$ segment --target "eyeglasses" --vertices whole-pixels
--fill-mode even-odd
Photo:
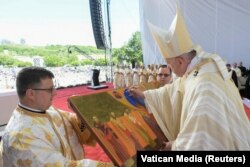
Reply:
[[[166,74],[158,73],[160,74],[156,74],[160,77],[164,76],[165,77],[169,77],[170,75],[171,74]]]
[[[43,91],[47,91],[51,93],[55,90],[57,89],[54,87],[50,88],[30,88],[33,90]]]

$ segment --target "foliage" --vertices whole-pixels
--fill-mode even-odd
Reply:
[[[93,63],[91,60],[87,59],[83,60],[79,63],[82,65],[92,65]]]
[[[28,62],[19,61],[15,61],[14,64],[15,67],[28,67],[32,66],[32,63]]]
[[[61,57],[62,56],[55,55],[51,55],[49,56],[45,56],[44,58],[44,62],[46,66],[51,67],[58,67],[62,66],[66,64],[64,60],[66,60]]]
[[[29,62],[25,62],[14,59],[12,56],[0,55],[0,65],[8,66],[11,67],[11,66],[18,67],[27,67],[33,65]]]
[[[121,64],[124,61],[133,63],[134,62],[141,62],[143,61],[142,54],[142,49],[141,40],[140,31],[139,33],[138,31],[133,34],[131,39],[128,42],[128,43],[119,49],[114,49],[113,53],[113,57],[117,57],[117,59]]]
[[[9,66],[13,65],[15,61],[16,60],[12,57],[3,55],[0,55],[0,65]]]
[[[97,59],[94,63],[95,66],[106,66],[106,62],[104,58],[99,58],[101,59]]]
[[[62,66],[67,64],[71,66],[77,66],[82,64],[78,59],[77,55],[83,54],[90,55],[94,54],[96,55],[100,55],[104,54],[104,50],[99,50],[92,46],[71,46],[52,45],[43,47],[35,46],[29,46],[24,44],[26,39],[22,39],[22,45],[14,44],[8,42],[7,40],[3,41],[3,43],[0,47],[0,54],[2,55],[0,58],[0,65],[13,66],[27,66],[32,64],[30,63],[24,62],[16,60],[13,56],[26,56],[31,57],[36,56],[40,56],[44,58],[44,62],[46,66],[54,67],[58,66]],[[84,62],[83,63],[84,64],[93,64],[92,62],[88,62],[88,60]],[[70,47],[72,47],[71,53],[68,52],[69,48]],[[75,48],[80,48],[78,49],[73,49]]]
[[[65,58],[65,63],[67,63],[71,65],[72,66],[76,66],[80,65],[80,63],[77,56],[75,55],[70,55],[66,57]]]
[[[69,54],[68,52],[68,48],[71,46],[65,45],[66,46],[58,45],[51,45],[43,47],[37,46],[20,45],[14,44],[9,44],[5,45],[0,45],[0,51],[7,50],[11,52],[16,55],[34,56],[37,55],[44,57],[46,56],[55,55],[67,56]],[[104,52],[103,50],[99,50],[92,46],[73,46],[73,48],[76,47],[80,49],[81,50],[78,50],[72,49],[72,54],[104,54]]]
[[[67,45],[63,46],[59,45],[39,46],[33,46],[25,45],[25,39],[20,39],[20,44],[15,44],[10,41],[6,40],[2,40],[0,46],[0,65],[11,66],[16,66],[21,67],[30,66],[32,63],[20,61],[15,59],[14,56],[29,56],[27,57],[39,56],[43,57],[45,65],[49,67],[55,67],[67,65],[73,66],[84,65],[97,65],[104,66],[109,62],[106,62],[104,58],[100,58],[95,61],[94,62],[88,59],[83,60],[79,61],[78,55],[105,55],[104,50],[100,50],[93,46],[71,46]],[[115,64],[120,63],[124,61],[131,62],[142,62],[142,50],[141,43],[140,32],[135,32],[132,36],[128,43],[121,47],[122,48],[113,49],[112,59],[112,63]]]
[[[116,59],[118,62],[118,63],[124,61],[122,60],[128,61],[129,60],[127,56],[126,55],[125,50],[125,46],[122,47],[118,49],[114,49],[113,51],[113,55],[112,55],[114,60],[115,57]]]
[[[117,57],[115,55],[114,57],[113,55],[112,60],[113,65],[118,64],[118,62],[119,62]]]

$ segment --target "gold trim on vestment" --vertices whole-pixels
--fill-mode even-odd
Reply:
[[[53,123],[52,119],[50,115],[46,113],[45,114],[43,113],[37,113],[26,110],[18,106],[16,109],[16,111],[21,112],[19,113],[24,114],[32,116],[47,117],[52,127],[56,134],[56,135],[58,138],[61,144],[61,147],[62,153],[66,158],[66,149],[62,140]]]
[[[67,130],[65,122],[61,112],[59,110],[55,109],[58,113],[62,119],[62,120],[64,127],[65,131],[66,135],[65,133],[67,141],[70,147],[71,152],[74,159],[75,160],[77,160],[75,155],[73,151],[69,141],[69,137],[68,130]]]

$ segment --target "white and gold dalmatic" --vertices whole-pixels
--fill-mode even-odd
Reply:
[[[82,144],[94,144],[89,132],[87,129],[81,131],[78,124],[77,118],[72,114],[51,108],[44,113],[35,113],[18,106],[14,111],[10,120],[5,130],[2,141],[3,157],[3,167],[63,167],[65,166],[70,167],[80,167],[109,166],[113,166],[112,163],[108,163],[100,162],[88,159],[83,159],[84,155]]]
[[[185,25],[183,18],[179,9],[177,9],[177,14],[173,21],[169,31],[164,31],[157,27],[149,23],[149,27],[162,55],[166,59],[173,58],[192,50],[196,50],[197,54],[192,60],[184,76],[161,88],[154,90],[149,90],[144,92],[147,109],[152,112],[161,128],[168,139],[173,142],[172,150],[250,150],[250,123],[245,113],[239,92],[232,81],[224,63],[218,55],[204,52],[200,46],[193,44]]]

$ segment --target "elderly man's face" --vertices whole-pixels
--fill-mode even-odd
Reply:
[[[178,56],[180,57],[170,58],[172,59],[166,59],[167,64],[169,65],[172,70],[178,77],[182,77],[185,73],[187,69],[187,67],[189,63],[187,60],[182,57]]]

